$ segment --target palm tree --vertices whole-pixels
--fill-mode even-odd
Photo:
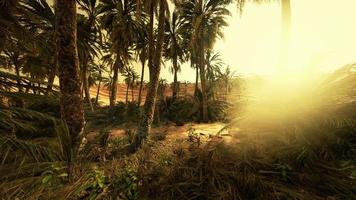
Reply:
[[[184,43],[187,43],[187,39],[183,37],[185,36],[185,30],[182,22],[179,17],[179,14],[177,10],[175,10],[172,15],[172,19],[166,19],[165,34],[165,47],[164,56],[168,59],[172,60],[172,66],[171,71],[172,71],[174,75],[173,88],[172,96],[173,100],[176,99],[178,92],[178,73],[180,70],[180,65],[177,63],[184,61]]]
[[[140,77],[136,71],[130,66],[128,66],[123,73],[123,75],[125,78],[124,80],[127,85],[126,94],[126,105],[128,102],[128,98],[129,90],[131,87],[132,103],[134,100],[134,89],[136,81],[140,78]]]
[[[2,51],[5,46],[5,42],[13,36],[18,34],[19,30],[21,30],[18,19],[16,15],[17,14],[19,13],[19,1],[21,0],[0,0],[0,39],[1,37],[0,44],[0,52]]]
[[[218,80],[221,74],[222,74],[221,69],[225,68],[225,64],[222,59],[220,53],[213,53],[209,50],[206,54],[206,72],[207,84],[210,91],[210,96],[211,96],[213,100],[215,100],[216,94],[216,93],[222,89],[223,88],[220,88],[218,84]]]
[[[130,149],[132,151],[136,151],[139,146],[141,145],[143,140],[146,139],[148,134],[149,134],[151,125],[152,125],[155,107],[157,92],[159,83],[159,79],[161,68],[161,64],[162,52],[164,40],[165,18],[169,11],[168,2],[165,0],[154,0],[150,1],[147,1],[148,5],[148,12],[150,17],[148,37],[149,45],[149,59],[148,59],[150,75],[150,80],[149,87],[147,93],[144,107],[140,122],[139,121],[138,129]],[[153,35],[154,31],[154,9],[159,7],[158,17],[157,34],[156,44],[155,44]]]
[[[148,29],[146,26],[145,31],[143,31],[140,35],[138,39],[138,41],[136,45],[137,56],[141,63],[141,76],[138,98],[138,106],[142,105],[141,104],[143,87],[144,81],[145,69],[145,65],[148,58],[148,46],[147,29]]]
[[[103,73],[106,74],[107,72],[106,67],[103,62],[100,64],[98,64],[92,63],[92,67],[90,67],[90,73],[91,73],[94,80],[94,82],[97,88],[95,102],[96,105],[98,105],[99,97],[101,86],[102,83],[108,81],[108,78],[104,77],[103,74]]]
[[[88,73],[90,69],[88,69],[89,63],[94,62],[95,57],[98,57],[100,51],[100,47],[102,39],[101,29],[100,28],[98,15],[99,15],[97,3],[97,0],[79,0],[78,2],[80,6],[79,8],[84,11],[85,15],[78,15],[78,28],[77,32],[79,40],[78,39],[79,60],[81,64],[82,84],[85,95],[86,100],[92,111],[93,107],[90,96],[89,75]]]
[[[129,49],[130,50],[136,41],[140,34],[144,29],[144,24],[146,20],[146,15],[138,10],[140,10],[139,6],[136,1],[128,0],[102,0],[99,6],[99,10],[102,15],[101,19],[103,28],[108,32],[109,38],[112,44],[111,49],[116,55],[116,59],[115,63],[113,67],[113,76],[111,93],[110,104],[112,108],[115,104],[116,99],[117,87],[118,75],[119,69],[125,69],[125,67],[128,63],[131,57]]]
[[[157,94],[157,98],[155,106],[154,120],[156,124],[160,124],[160,116],[161,106],[163,102],[164,104],[165,92],[168,84],[166,79],[161,78],[159,81],[158,89]]]
[[[95,58],[98,57],[100,50],[100,38],[98,33],[100,30],[95,29],[94,25],[92,25],[90,19],[83,15],[78,15],[77,26],[77,34],[79,39],[77,44],[78,48],[79,59],[81,68],[81,77],[83,89],[85,95],[86,101],[89,105],[92,111],[93,107],[91,100],[90,94],[89,79],[90,63],[94,62]]]
[[[188,0],[179,2],[177,6],[181,13],[181,16],[184,21],[186,28],[191,30],[191,37],[190,35],[192,53],[194,57],[195,62],[199,68],[201,82],[202,102],[202,118],[204,122],[208,121],[208,102],[207,95],[206,72],[206,67],[205,54],[206,50],[212,49],[217,38],[223,36],[222,28],[227,26],[226,18],[230,13],[226,7],[231,3],[231,0],[222,0],[218,1],[212,0]]]
[[[26,0],[22,5],[22,15],[24,16],[22,22],[29,31],[33,33],[32,37],[35,41],[37,48],[39,52],[36,57],[41,63],[47,67],[47,93],[52,91],[54,80],[58,70],[54,57],[56,56],[55,49],[55,42],[53,39],[55,35],[55,15],[54,11],[45,0]]]
[[[128,103],[128,99],[129,89],[132,79],[131,81],[131,75],[129,71],[130,66],[129,68],[128,66],[126,70],[125,68],[125,71],[121,74],[125,77],[124,81],[127,86],[126,89],[125,102],[126,104]]]
[[[134,102],[134,90],[137,85],[137,82],[139,78],[140,80],[140,75],[133,69],[132,68],[131,77],[131,88],[132,102]]]
[[[113,88],[112,83],[112,79],[111,75],[113,71],[116,59],[115,56],[117,54],[112,53],[110,50],[110,46],[111,46],[110,42],[105,42],[103,46],[103,50],[104,54],[101,59],[102,63],[108,68],[109,75],[108,79],[109,79],[105,84],[105,88],[108,90],[109,94],[109,99],[112,99],[111,94],[112,91],[110,90]],[[106,36],[105,39],[107,40]]]
[[[33,32],[35,32],[37,43],[41,51],[46,53],[40,53],[37,57],[40,59],[49,58],[47,62],[48,70],[48,85],[47,87],[48,91],[52,90],[54,79],[57,71],[57,67],[54,61],[53,57],[55,57],[55,42],[53,42],[55,22],[55,15],[53,9],[48,4],[46,0],[27,0],[23,5],[24,25]],[[79,0],[80,7],[79,8],[84,11],[87,15],[77,15],[77,31],[78,39],[77,41],[79,58],[81,65],[82,73],[82,81],[87,100],[90,104],[90,96],[88,84],[88,63],[93,61],[95,56],[97,57],[99,50],[99,44],[101,40],[101,33],[97,17],[98,14],[96,4],[96,0]]]
[[[23,86],[20,77],[21,76],[20,73],[22,68],[25,61],[25,56],[23,52],[19,50],[20,47],[12,42],[7,42],[5,47],[3,50],[3,56],[7,61],[7,65],[14,68],[17,78],[17,82],[18,92],[22,92],[23,90]]]
[[[221,79],[225,87],[225,96],[226,96],[231,92],[232,84],[233,84],[232,81],[235,75],[235,73],[230,70],[230,67],[227,67],[224,72],[220,72],[219,75],[219,79]]]
[[[79,74],[80,72],[77,48],[77,39],[76,35],[77,23],[76,19],[77,15],[76,10],[76,0],[56,0],[56,49],[58,54],[57,58],[60,74],[60,88],[61,96],[60,100],[62,117],[66,122],[68,126],[72,141],[71,142],[75,151],[79,146],[80,140],[80,136],[83,130],[84,124],[84,116],[83,105],[81,97],[80,78]]]

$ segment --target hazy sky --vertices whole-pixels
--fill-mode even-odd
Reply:
[[[291,0],[292,16],[292,29],[290,42],[289,59],[287,70],[299,72],[302,71],[329,71],[334,69],[339,66],[356,60],[356,0]],[[249,74],[260,74],[260,75],[276,73],[276,63],[278,63],[281,29],[281,11],[279,2],[259,5],[247,4],[242,15],[238,13],[235,4],[230,6],[232,15],[229,19],[229,26],[225,30],[225,38],[217,42],[216,46],[216,50],[222,54],[224,60],[236,73]],[[182,80],[195,81],[195,72],[185,64],[179,77]],[[171,82],[172,76],[167,68],[172,64],[168,63],[162,73],[162,77]]]

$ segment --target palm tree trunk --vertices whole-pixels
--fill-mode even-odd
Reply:
[[[99,81],[97,90],[95,103],[97,106],[98,103],[100,90],[101,86],[102,78],[102,73],[100,69],[99,74]]]
[[[141,76],[140,85],[138,97],[138,106],[142,105],[141,104],[142,94],[143,87],[144,75],[145,68],[144,70],[145,66],[145,63],[143,62],[141,62],[142,66]]]
[[[46,94],[50,93],[53,89],[53,88],[55,77],[58,71],[58,63],[56,62],[54,62],[53,67],[49,72],[48,77],[47,89]],[[53,55],[55,60],[57,60],[57,57],[58,55],[55,51],[54,55]],[[56,41],[52,41],[53,46],[56,46]],[[55,13],[57,12],[55,9]],[[56,35],[54,36],[56,39]],[[54,33],[56,34],[56,32]]]
[[[36,84],[38,85],[38,93],[40,96],[41,92],[41,83]]]
[[[16,82],[17,81],[18,88],[18,92],[22,92],[23,91],[22,84],[20,78],[20,68],[16,63],[15,66],[15,71],[17,78]]]
[[[199,69],[197,65],[196,68],[196,74],[195,89],[194,94],[196,95],[198,90],[199,78]]]
[[[76,0],[56,0],[56,50],[58,53],[57,61],[59,69],[60,87],[61,97],[60,99],[62,119],[67,123],[71,138],[71,143],[74,150],[74,156],[80,144],[80,138],[84,125],[84,116],[83,105],[80,92],[81,92],[80,73],[77,46],[77,38],[76,31],[77,27],[76,12]]]
[[[208,120],[208,106],[207,97],[206,88],[205,63],[205,59],[204,42],[205,41],[201,40],[200,51],[200,57],[199,55],[200,60],[199,64],[200,72],[201,85],[202,99],[202,118],[203,122],[207,122]]]
[[[54,65],[54,69],[50,70],[48,78],[47,90],[47,94],[54,89],[53,88],[56,72],[57,70],[57,66],[55,63]]]
[[[134,103],[134,85],[132,83],[131,88],[132,103],[133,101]]]
[[[83,72],[82,79],[83,83],[83,87],[85,95],[86,100],[90,107],[91,111],[94,111],[93,105],[91,99],[90,94],[90,90],[88,80],[87,66],[88,65],[84,64],[82,74]]]
[[[175,70],[174,73],[174,82],[173,93],[172,97],[173,95],[173,100],[175,100],[178,96],[179,91],[178,90],[178,78],[177,76],[178,70]]]
[[[25,88],[25,93],[29,93],[29,92],[32,87],[32,85],[30,81],[29,84],[28,82]]]
[[[159,125],[161,123],[160,118],[160,98],[157,103],[156,101],[155,110],[154,117],[153,121],[154,119],[154,124]]]
[[[154,2],[152,1],[150,1],[150,10],[149,31],[148,40],[149,45],[148,58],[148,63],[149,69],[150,71],[153,65],[153,55],[155,51],[154,38]]]
[[[110,108],[113,108],[115,106],[117,93],[117,89],[118,75],[119,66],[121,62],[118,57],[116,60],[115,64],[114,65],[113,76],[111,88],[110,104]]]
[[[30,83],[31,85],[31,89],[32,87],[33,94],[37,94],[37,90],[36,85],[35,83]],[[30,74],[30,77],[33,81],[35,79],[33,75],[34,74]]]
[[[166,9],[164,0],[160,0],[158,26],[157,42],[156,43],[155,54],[153,58],[150,63],[153,64],[149,66],[150,74],[150,85],[147,94],[143,114],[139,123],[138,129],[130,149],[132,152],[136,151],[139,146],[141,145],[143,140],[146,139],[150,131],[151,125],[152,125],[155,107],[157,92],[159,83],[159,79],[161,67],[162,50],[164,37],[165,13]],[[152,29],[150,28],[150,33],[149,43],[153,46],[153,25],[154,24],[149,24],[152,25]],[[150,15],[153,15],[153,7],[151,3]],[[154,49],[151,45],[148,49]],[[150,20],[152,23],[154,22]]]
[[[126,93],[126,105],[128,103],[128,99],[129,89],[129,83],[130,85],[129,81],[127,84]]]
[[[96,97],[95,104],[97,105],[98,104],[99,96],[101,85],[101,77],[98,84],[97,92],[96,93]]]
[[[289,43],[291,27],[291,4],[290,0],[281,0],[281,9],[282,15],[281,13],[282,19],[282,30],[280,56],[279,66],[282,70],[284,68],[288,60],[288,55]]]
[[[281,0],[282,14],[282,37],[285,39],[289,39],[291,28],[291,4],[290,0]]]
[[[178,89],[178,80],[177,76],[178,70],[177,58],[176,56],[173,60],[173,64],[174,76],[173,88],[173,92],[172,97],[174,101],[177,97]]]

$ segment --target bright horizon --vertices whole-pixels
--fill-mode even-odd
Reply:
[[[356,17],[354,10],[356,7],[356,1],[352,0],[343,0],[342,3],[332,0],[291,0],[292,17],[289,56],[288,61],[284,70],[291,74],[295,73],[302,74],[312,74],[318,72],[330,72],[343,65],[356,61],[356,28],[354,24]],[[220,52],[225,63],[234,71],[238,74],[249,75],[265,75],[272,76],[279,72],[276,67],[279,59],[281,30],[281,8],[278,2],[273,3],[257,4],[247,3],[245,8],[241,16],[236,7],[236,2],[229,6],[232,16],[228,18],[229,26],[224,29],[225,37],[224,39],[218,41],[215,46],[216,52]],[[190,63],[185,63],[182,67],[182,71],[178,77],[180,81],[195,82],[195,70],[190,68]],[[170,62],[167,62],[162,69],[161,77],[171,82],[173,77],[169,70]]]

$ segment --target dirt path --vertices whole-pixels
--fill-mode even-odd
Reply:
[[[217,134],[222,128],[226,126],[226,124],[222,123],[201,124],[189,123],[191,124],[186,124],[182,126],[168,125],[157,127],[153,127],[151,130],[152,135],[155,135],[162,134],[166,135],[167,139],[173,140],[178,139],[184,139],[188,138],[188,136],[189,130],[194,129],[194,132],[202,136],[204,136],[208,137],[209,135],[213,136]],[[110,138],[114,138],[121,137],[125,136],[125,131],[124,129],[118,128],[119,129],[114,129],[110,131]],[[227,134],[226,130],[223,134]]]

